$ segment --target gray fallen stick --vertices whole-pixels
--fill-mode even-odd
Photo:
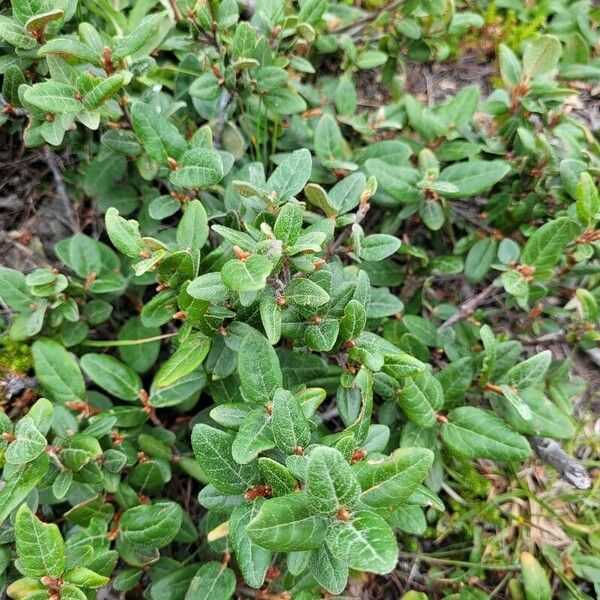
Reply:
[[[541,460],[553,467],[565,481],[579,489],[585,490],[590,488],[592,484],[590,477],[584,466],[580,461],[566,453],[558,442],[549,438],[531,437],[530,441],[533,448]]]

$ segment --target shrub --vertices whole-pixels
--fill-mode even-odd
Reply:
[[[260,1],[241,10],[236,1],[123,3],[120,11],[104,0],[55,2],[15,0],[0,18],[0,36],[10,48],[0,60],[5,126],[55,162],[54,146],[68,146],[78,160],[67,184],[93,200],[107,235],[79,231],[55,244],[59,268],[49,265],[25,274],[7,267],[0,268],[0,297],[13,315],[6,329],[13,341],[30,343],[40,399],[0,415],[3,487],[0,491],[0,556],[11,599],[91,598],[110,581],[115,591],[140,590],[150,599],[233,598],[238,582],[302,600],[344,592],[352,572],[390,573],[398,561],[397,534],[423,534],[428,524],[444,518],[448,473],[457,472],[488,489],[469,461],[493,461],[510,474],[531,457],[531,438],[571,439],[577,434],[571,402],[583,383],[570,375],[570,364],[537,347],[557,337],[577,348],[592,349],[598,343],[598,143],[587,127],[568,113],[573,89],[555,75],[596,71],[584,60],[588,41],[573,33],[566,16],[563,30],[528,38],[522,51],[498,45],[500,85],[484,100],[475,84],[440,102],[426,105],[402,89],[396,70],[407,58],[444,59],[457,50],[457,37],[484,24],[484,17],[441,2],[407,2],[364,13],[343,3]],[[389,104],[365,111],[360,74],[376,67],[392,91]],[[538,580],[549,598],[545,571],[532,555],[522,556],[522,582],[529,595]],[[464,301],[448,286],[462,280],[470,297]]]

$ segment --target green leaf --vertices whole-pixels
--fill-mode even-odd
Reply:
[[[118,210],[111,206],[106,213],[105,218],[107,233],[113,245],[122,253],[132,258],[139,258],[145,247],[143,240],[139,232],[139,224],[133,220],[127,220],[120,216]]]
[[[521,251],[519,244],[509,238],[505,238],[498,244],[498,260],[503,264],[508,265],[511,263],[517,263],[519,259]]]
[[[277,89],[285,84],[288,80],[288,75],[286,71],[280,67],[270,66],[266,66],[256,70],[256,88],[259,93],[269,92]]]
[[[248,535],[253,542],[267,549],[282,552],[309,550],[316,548],[323,542],[326,529],[324,518],[314,513],[310,505],[306,492],[296,492],[288,495],[270,499],[263,503],[257,515],[251,520],[246,529]]]
[[[99,64],[101,58],[100,54],[93,51],[88,45],[73,38],[54,38],[45,43],[37,52],[39,57],[59,57],[63,59],[67,59],[95,64]],[[71,77],[65,77],[65,82],[72,83]]]
[[[222,281],[228,288],[238,292],[254,292],[263,289],[266,285],[266,281],[272,270],[274,265],[269,259],[262,255],[256,254],[244,260],[233,259],[225,263],[221,270]]]
[[[291,115],[301,113],[307,109],[307,105],[302,96],[286,87],[280,87],[278,88],[270,89],[264,97],[264,102],[267,108],[274,113],[280,115]]]
[[[187,286],[187,293],[192,297],[201,300],[209,301],[214,303],[225,302],[230,292],[223,283],[221,273],[207,273],[196,278]]]
[[[239,465],[234,459],[232,454],[233,436],[227,433],[204,424],[196,424],[192,432],[192,445],[196,459],[212,485],[224,494],[242,494],[258,481],[259,475],[256,464]]]
[[[223,164],[220,156],[214,149],[194,148],[184,153],[180,161],[176,170],[171,173],[170,177],[170,181],[173,185],[184,188],[201,189],[205,189],[218,183],[223,178]]]
[[[367,236],[362,240],[359,254],[361,259],[369,261],[380,261],[394,254],[401,247],[401,242],[397,237],[386,234],[372,234]]]
[[[33,422],[38,431],[44,435],[46,435],[50,429],[53,423],[54,412],[53,403],[44,398],[39,398],[30,409],[27,415]]]
[[[286,155],[279,165],[267,181],[267,191],[273,198],[275,203],[280,204],[299,193],[303,189],[307,182],[311,173],[312,161],[310,153],[307,149],[300,149],[290,154]]]
[[[351,508],[356,502],[360,493],[360,486],[349,464],[338,450],[324,446],[319,446],[310,453],[307,466],[306,491],[309,504],[314,511],[331,516],[335,515],[340,510]]]
[[[74,357],[59,343],[47,338],[40,338],[33,343],[32,354],[34,362],[36,375],[51,398],[61,403],[73,400],[83,399],[85,392],[85,383],[78,365]]]
[[[357,402],[360,408],[356,417],[355,421],[347,426],[346,432],[354,434],[356,445],[359,447],[366,441],[370,424],[373,407],[373,378],[371,373],[367,368],[363,366],[355,377],[350,389],[356,397]]]
[[[211,343],[211,339],[200,332],[192,335],[182,343],[174,354],[162,364],[155,376],[152,386],[161,387],[170,386],[179,380],[197,369],[206,357],[209,351]]]
[[[315,129],[314,138],[315,154],[322,160],[343,159],[347,156],[348,152],[347,144],[342,135],[338,124],[334,116],[329,113],[324,113]]]
[[[572,419],[552,402],[539,390],[531,388],[519,393],[520,407],[515,406],[513,402],[507,402],[506,395],[502,396],[492,395],[490,401],[494,410],[519,433],[549,437],[557,439],[569,439],[575,435],[575,429]],[[527,419],[523,417],[523,408],[525,408]]]
[[[256,44],[256,31],[249,22],[241,22],[237,27],[232,42],[232,48],[234,56],[238,57],[249,57],[253,56],[254,51]]]
[[[432,231],[438,231],[443,225],[446,219],[446,217],[443,209],[438,200],[428,199],[419,206],[419,215],[422,219],[425,225]]]
[[[519,389],[525,389],[529,387],[543,382],[549,367],[552,359],[551,351],[547,350],[533,356],[511,368],[505,376],[504,379],[508,384]]]
[[[46,453],[42,453],[38,458],[31,463],[25,464],[13,469],[9,477],[6,468],[3,475],[4,484],[0,492],[0,525],[10,514],[28,495],[34,488],[46,473],[49,465],[49,459]]]
[[[151,342],[119,347],[119,354],[121,359],[128,365],[140,374],[146,373],[155,363],[160,351],[160,340]],[[133,317],[125,322],[118,335],[118,339],[129,340],[139,340],[160,335],[160,329],[157,327],[143,327],[140,317]]]
[[[276,390],[273,398],[272,417],[272,428],[273,436],[277,446],[286,453],[291,454],[298,450],[298,448],[304,449],[309,444],[311,435],[310,425],[308,420],[304,415],[302,408],[298,399],[290,392],[281,388]]]
[[[529,286],[527,281],[523,274],[511,268],[510,270],[503,272],[501,276],[501,281],[506,292],[517,298],[527,301],[529,293]]]
[[[559,41],[556,37],[549,35],[543,35],[538,38],[527,43],[523,55],[523,70],[525,75],[529,78],[545,75],[556,69],[562,52],[562,48]]]
[[[166,167],[168,158],[177,159],[186,151],[187,144],[184,138],[173,124],[150,106],[141,102],[136,102],[131,109],[131,115],[134,131],[147,153],[150,159]]]
[[[112,54],[113,60],[120,60],[135,53],[143,47],[157,31],[162,14],[154,14],[146,17],[126,36],[117,40],[114,45]]]
[[[579,226],[567,217],[560,217],[546,223],[539,228],[535,230],[528,240],[522,252],[521,261],[525,264],[536,267],[539,270],[546,270],[552,268],[560,259],[566,246],[577,234],[579,230]]]
[[[577,548],[571,551],[570,555],[571,561],[571,567],[574,573],[579,577],[591,581],[596,582],[600,581],[600,557],[593,555],[585,554]]]
[[[85,567],[76,567],[66,572],[64,576],[64,580],[75,585],[87,588],[96,589],[104,586],[108,583],[109,579],[108,577],[101,575]]]
[[[399,448],[393,452],[390,457],[372,459],[358,462],[352,469],[361,487],[360,502],[376,510],[383,510],[391,512],[410,497],[427,475],[433,463],[434,457],[433,453],[425,448]]]
[[[335,344],[339,331],[339,323],[337,319],[321,319],[319,323],[312,323],[307,326],[305,332],[305,340],[307,347],[312,350],[326,352],[330,351]]]
[[[324,544],[311,552],[309,562],[309,570],[319,585],[332,594],[341,594],[345,589],[348,583],[348,579],[349,571],[348,562],[333,555],[328,546]]]
[[[319,307],[329,302],[330,298],[329,294],[318,285],[309,279],[303,278],[293,279],[286,285],[284,292],[285,297],[288,303],[303,306]]]
[[[192,84],[189,89],[189,94],[194,98],[203,101],[213,101],[220,97],[222,89],[216,76],[211,72],[206,72],[199,75]]]
[[[475,85],[471,85],[465,87],[447,102],[439,107],[438,113],[444,120],[448,127],[455,129],[463,127],[470,123],[479,103],[480,93],[479,87]]]
[[[458,188],[457,191],[444,193],[444,195],[450,198],[463,198],[477,195],[488,190],[505,177],[509,172],[511,168],[509,164],[501,160],[486,161],[482,160],[474,160],[467,162],[455,163],[443,169],[439,176],[439,180],[448,182],[453,184]]]
[[[517,413],[521,419],[528,421],[533,417],[530,409],[520,396],[514,389],[507,385],[501,385],[500,387],[502,391],[503,399],[506,403],[510,404]]]
[[[83,99],[83,103],[88,110],[93,110],[98,108],[105,102],[115,94],[118,90],[122,88],[126,81],[122,73],[117,73],[102,80],[90,90],[87,91]]]
[[[46,29],[47,25],[53,21],[60,21],[65,15],[64,11],[57,9],[44,12],[40,12],[28,19],[25,25],[25,29],[32,34]]]
[[[81,357],[81,367],[89,378],[97,385],[115,397],[130,402],[134,402],[139,400],[139,395],[143,386],[140,377],[135,371],[112,356],[103,354],[88,353]]]
[[[25,89],[23,97],[26,102],[48,113],[58,114],[63,113],[78,113],[84,109],[84,104],[75,98],[75,92],[69,85],[54,81],[46,81],[48,82],[39,83]]]
[[[276,390],[282,387],[283,382],[282,375],[277,354],[267,339],[256,331],[248,333],[243,339],[238,350],[238,372],[243,395],[252,402],[265,403],[271,400]]]
[[[511,88],[517,85],[521,81],[522,73],[521,65],[519,60],[512,50],[504,44],[500,44],[498,49],[500,72],[503,82],[507,88]]]
[[[24,504],[18,510],[15,521],[15,529],[16,547],[18,558],[17,564],[20,571],[27,577],[40,578],[46,576],[53,578],[58,578],[63,574],[66,565],[65,548],[63,539],[57,525],[44,523],[39,520],[31,511],[28,506]]]
[[[167,545],[175,538],[181,526],[183,513],[181,506],[177,502],[162,501],[149,505],[141,505],[130,508],[123,513],[119,522],[120,534],[125,541],[135,546],[146,548],[160,548]]]
[[[274,448],[276,444],[273,436],[270,416],[265,408],[261,407],[252,411],[243,418],[236,436],[232,445],[232,455],[235,461],[241,464],[247,464],[252,462],[261,452]]]
[[[296,201],[288,201],[280,210],[274,225],[273,230],[276,238],[282,241],[284,246],[293,244],[297,241],[302,229],[303,216],[304,210],[302,204]]]
[[[268,457],[262,457],[258,459],[258,465],[262,476],[271,489],[273,496],[282,496],[294,492],[297,484],[297,481],[287,467]]]
[[[20,465],[31,462],[39,456],[45,449],[47,444],[46,439],[43,434],[38,431],[33,420],[28,416],[24,416],[17,424],[14,431],[15,439],[8,447],[6,451],[6,462],[11,464]]]
[[[398,551],[396,540],[392,530],[382,517],[368,510],[360,509],[352,512],[348,521],[337,520],[327,535],[327,543],[335,557],[346,559],[350,567],[354,569],[382,574],[388,573],[393,570],[396,564]]]
[[[348,303],[344,309],[344,313],[340,321],[339,327],[340,329],[340,338],[344,341],[353,340],[360,335],[366,324],[366,312],[362,303],[353,299]]]
[[[450,405],[463,399],[470,386],[474,376],[474,368],[470,357],[464,357],[449,364],[436,374],[436,377],[441,384],[444,396],[445,406]]]
[[[526,600],[551,600],[553,595],[548,576],[540,564],[530,552],[522,552],[520,557],[521,567]]]
[[[357,92],[351,76],[346,75],[339,78],[335,93],[335,103],[338,114],[345,115],[352,115],[356,110],[358,101]]]
[[[20,272],[16,270],[4,267],[0,267],[0,297],[5,304],[14,309],[25,311],[30,309],[34,301],[29,292],[24,275]]]
[[[404,380],[404,384],[398,397],[398,402],[403,411],[410,420],[423,427],[430,427],[434,425],[436,421],[436,410],[440,409],[443,405],[443,390],[441,385],[437,379],[428,371],[424,371]]]
[[[230,539],[232,548],[244,579],[248,585],[254,588],[260,588],[264,583],[266,572],[271,563],[272,555],[271,551],[263,548],[252,541],[246,532],[246,528],[250,521],[257,515],[262,503],[260,499],[252,503],[245,503],[235,508],[231,515],[229,522]]]
[[[369,174],[376,177],[379,186],[393,198],[398,202],[404,204],[410,204],[422,201],[422,192],[415,186],[420,178],[417,170],[411,167],[405,166],[392,166],[387,162],[378,158],[370,158],[365,162],[365,166]]]
[[[367,50],[362,52],[361,52],[356,61],[356,66],[360,69],[373,69],[382,65],[385,64],[389,56],[384,52],[373,50]]]
[[[469,282],[476,283],[484,279],[492,264],[495,261],[498,242],[491,237],[478,240],[470,249],[466,257],[464,266],[465,276]]]
[[[471,459],[484,458],[509,462],[526,460],[530,455],[531,451],[526,439],[508,428],[501,419],[490,413],[481,409],[473,407],[461,407],[451,411],[447,416],[448,420],[442,427],[442,436],[444,441],[455,454]]]
[[[314,24],[320,20],[325,12],[328,4],[326,0],[307,0],[301,3],[301,7],[298,16],[298,22]]]
[[[61,587],[60,592],[60,596],[61,600],[87,600],[87,597],[83,591],[74,585],[65,582]],[[29,599],[34,600],[30,595]]]
[[[436,347],[438,344],[438,336],[436,328],[432,322],[417,315],[406,315],[401,321],[408,331],[416,337],[424,344],[431,347]]]
[[[261,298],[259,306],[261,321],[268,341],[272,344],[276,344],[281,339],[282,312],[274,296],[268,293]]]
[[[586,171],[580,175],[578,183],[575,189],[576,206],[577,214],[582,223],[588,226],[593,226],[595,222],[600,219],[600,196],[592,178]]]
[[[230,600],[233,596],[236,586],[236,578],[235,574],[232,570],[220,563],[211,561],[204,564],[199,568],[191,582],[184,600],[193,600],[203,598],[212,598],[215,600]]]
[[[22,25],[15,20],[3,15],[0,15],[0,38],[17,48],[25,50],[31,50],[37,46],[36,40],[31,37]]]
[[[97,459],[102,454],[102,450],[96,438],[92,436],[84,434],[75,434],[65,439],[62,444],[61,457],[62,464],[67,468],[73,471],[79,471],[93,459]]]

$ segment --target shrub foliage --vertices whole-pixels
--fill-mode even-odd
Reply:
[[[557,13],[548,30],[498,44],[496,88],[485,98],[476,84],[428,104],[403,89],[399,74],[408,61],[452,58],[462,39],[480,40],[491,13],[455,9],[446,1],[371,2],[364,10],[325,0],[192,1],[14,0],[0,15],[3,128],[52,158],[58,146],[70,149],[78,166],[66,175],[69,189],[90,199],[106,232],[82,228],[54,246],[59,263],[24,273],[4,266],[0,270],[0,296],[11,314],[5,335],[29,345],[40,398],[28,406],[0,413],[2,480],[0,495],[0,561],[10,599],[85,600],[109,583],[116,591],[141,590],[151,600],[227,599],[250,587],[305,600],[345,592],[350,573],[389,574],[398,562],[399,542],[445,516],[448,473],[474,471],[471,461],[491,461],[513,475],[532,455],[531,436],[570,440],[577,431],[571,401],[582,387],[568,363],[539,348],[535,340],[556,336],[583,350],[598,343],[599,146],[591,130],[571,113],[574,91],[568,79],[599,77],[590,49],[599,43],[587,12],[547,6],[545,15]],[[551,598],[547,575],[533,555],[525,554],[521,566],[526,598]],[[376,68],[382,102],[368,102],[365,81]],[[517,11],[503,15],[525,28],[538,17]],[[588,567],[576,575],[594,582]]]

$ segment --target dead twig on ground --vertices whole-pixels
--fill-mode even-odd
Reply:
[[[530,442],[532,447],[541,460],[553,467],[564,480],[579,489],[589,489],[592,484],[591,479],[586,469],[580,461],[566,453],[557,441],[546,438],[536,437],[531,437]]]
[[[352,224],[346,227],[332,243],[327,251],[327,256],[328,258],[334,255],[339,250],[342,245],[350,236],[352,232]],[[354,224],[360,224],[367,214],[370,208],[369,201],[361,202],[357,211]]]
[[[440,332],[450,327],[456,323],[468,317],[486,300],[498,289],[492,284],[490,284],[479,293],[461,304],[457,311],[438,328]]]
[[[384,12],[392,11],[398,8],[403,4],[404,0],[396,0],[378,10],[373,11],[347,25],[345,25],[334,29],[329,33],[338,34],[346,33],[352,37],[360,34],[364,28],[374,21]]]
[[[228,90],[224,89],[219,102],[219,109],[215,131],[214,142],[215,148],[220,149],[222,146],[222,139],[227,119],[227,112],[233,99],[232,95]]]
[[[68,225],[74,233],[78,230],[77,223],[73,209],[72,203],[70,199],[62,177],[62,163],[56,154],[46,145],[43,149],[42,156],[52,173],[56,191],[62,202]]]
[[[40,381],[34,377],[22,377],[16,374],[10,373],[4,379],[0,379],[0,388],[3,388],[5,397],[9,400],[25,391],[38,386]]]

